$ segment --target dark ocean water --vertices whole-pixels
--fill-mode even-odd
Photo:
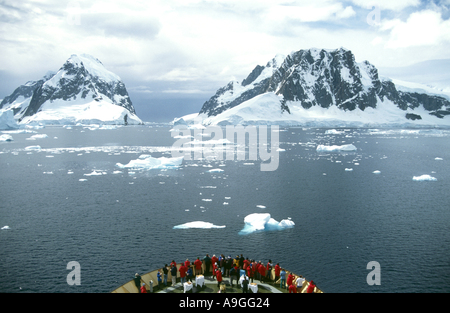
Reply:
[[[171,156],[170,148],[174,142],[168,127],[139,126],[105,130],[98,129],[49,127],[35,131],[49,136],[34,141],[28,140],[33,134],[12,134],[14,142],[0,142],[0,228],[7,225],[10,229],[0,231],[0,292],[109,292],[131,279],[136,272],[145,273],[159,268],[174,259],[178,262],[210,254],[242,255],[266,262],[271,259],[289,270],[313,280],[326,292],[366,293],[377,292],[450,292],[450,202],[448,196],[450,188],[450,130],[406,130],[342,129],[340,134],[326,134],[326,129],[283,128],[280,134],[279,168],[272,172],[261,172],[258,161],[184,161],[180,169],[130,170],[117,168],[116,163],[126,164],[145,153],[157,158]],[[277,221],[289,218],[295,222],[295,227],[277,231],[265,231],[240,236],[245,216],[253,213],[269,213]],[[354,144],[358,151],[344,153],[318,153],[315,148],[320,144],[329,145]],[[77,261],[81,267],[81,286],[69,286],[67,263]],[[380,264],[381,285],[369,286],[367,264],[373,260]],[[227,227],[219,229],[172,229],[176,226],[193,221],[201,221]],[[413,177],[426,174],[435,177],[437,181],[413,181]],[[24,150],[29,146],[39,145],[41,150]],[[207,171],[218,168],[224,171],[213,173]]]

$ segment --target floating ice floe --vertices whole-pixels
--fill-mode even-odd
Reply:
[[[38,145],[34,146],[29,146],[24,149],[28,151],[35,150],[41,150],[41,147]]]
[[[413,181],[437,181],[437,179],[436,178],[429,175],[424,175],[420,176],[415,176],[413,177]]]
[[[26,139],[27,140],[32,140],[43,139],[48,138],[48,135],[44,134],[36,134],[38,135],[34,135]]]
[[[381,174],[381,171],[377,170],[372,173],[374,174]]]
[[[84,176],[100,176],[106,174],[102,172],[98,172],[94,170],[92,173],[88,174],[84,174]]]
[[[197,222],[192,222],[176,226],[173,227],[173,229],[217,229],[226,228],[226,226],[217,226],[211,223],[199,221],[195,221]]]
[[[331,130],[327,130],[325,133],[325,134],[334,135],[339,135],[344,133],[343,131],[339,131],[335,129],[329,129]]]
[[[148,170],[155,169],[169,169],[178,168],[182,164],[184,157],[170,158],[160,157],[162,158],[154,158],[149,156],[143,159],[132,160],[128,164],[124,165],[120,163],[117,163],[116,166],[120,168],[128,168]]]
[[[345,171],[350,172],[354,170],[351,168],[346,168]]]
[[[261,205],[257,205],[256,207],[262,209],[266,209],[266,206]]]
[[[438,161],[442,161],[443,159],[444,158],[436,157],[435,160]]]
[[[213,170],[209,170],[208,172],[213,173],[217,173],[224,172],[224,170],[220,169],[211,169]]]
[[[13,137],[11,135],[3,134],[5,135],[0,135],[0,142],[8,142],[13,141]]]
[[[289,219],[283,220],[279,222],[273,219],[269,213],[260,214],[256,212],[255,214],[251,214],[245,217],[244,220],[245,225],[243,229],[239,233],[240,235],[244,235],[262,231],[281,230],[294,227],[295,223]]]
[[[320,145],[317,147],[317,151],[320,152],[331,152],[350,151],[356,151],[357,149],[353,144],[349,144],[347,145],[343,145],[339,146],[335,145],[331,146]]]
[[[5,226],[0,229],[2,230],[8,230],[12,229],[8,226]]]

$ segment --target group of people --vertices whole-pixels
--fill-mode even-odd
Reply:
[[[201,260],[199,256],[193,263],[188,258],[177,270],[177,263],[173,260],[169,265],[167,264],[157,272],[158,282],[158,286],[162,287],[162,285],[167,286],[168,276],[169,270],[172,278],[172,285],[176,285],[178,272],[182,284],[188,281],[192,281],[196,275],[212,276],[217,281],[220,292],[224,291],[223,277],[229,277],[231,288],[235,279],[238,284],[240,276],[244,275],[244,280],[242,284],[243,292],[248,292],[248,285],[256,279],[262,282],[268,283],[272,282],[275,284],[280,280],[280,288],[289,290],[289,293],[295,293],[300,292],[305,280],[301,275],[297,277],[291,273],[288,276],[286,271],[280,267],[279,263],[273,264],[272,260],[268,260],[266,264],[253,259],[245,258],[242,254],[232,258],[231,255],[226,256],[222,254],[218,256],[214,255],[211,258],[208,253]],[[307,293],[313,293],[315,286],[312,280],[307,289]]]

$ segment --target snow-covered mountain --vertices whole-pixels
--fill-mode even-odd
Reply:
[[[41,79],[37,81],[31,81],[19,87],[9,96],[4,98],[0,105],[2,111],[13,110],[14,118],[21,124],[39,123],[46,124],[142,124],[142,121],[138,118],[125,86],[119,76],[107,70],[99,60],[87,54],[72,55],[57,72],[49,72]]]
[[[450,126],[450,94],[417,84],[407,83],[379,77],[377,68],[367,61],[357,63],[352,52],[343,48],[334,50],[316,49],[301,50],[286,56],[278,55],[265,66],[258,65],[242,82],[234,81],[222,88],[204,104],[198,116],[203,119],[203,124],[267,124],[290,125],[342,126],[395,125],[441,125]]]

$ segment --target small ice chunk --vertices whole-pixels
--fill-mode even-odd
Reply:
[[[117,163],[116,166],[120,168],[125,168],[142,169],[146,170],[157,169],[167,169],[178,168],[182,164],[184,157],[172,158],[167,158],[163,157],[159,158],[148,157],[144,159],[131,160],[128,164],[124,165],[120,163]]]
[[[317,151],[320,152],[330,152],[349,151],[356,151],[357,149],[353,144],[349,144],[347,145],[343,145],[339,146],[335,145],[331,146],[320,145],[317,147]]]
[[[256,207],[262,209],[266,209],[266,206],[261,205],[257,205]]]
[[[424,175],[420,176],[415,176],[413,177],[413,181],[437,181],[437,179],[436,178],[429,175]]]
[[[223,171],[225,170],[219,169],[211,169],[213,170],[209,170],[208,172],[213,173],[225,172]]]
[[[377,170],[372,173],[374,174],[381,174],[381,171]]]
[[[38,145],[34,146],[29,146],[24,149],[28,151],[33,150],[41,150],[41,147]]]
[[[104,174],[102,172],[98,172],[94,170],[92,173],[88,174],[84,174],[84,176],[100,176]]]
[[[0,229],[2,230],[8,230],[12,229],[8,226],[5,226]]]
[[[173,229],[217,229],[226,228],[226,226],[217,226],[211,223],[199,221],[195,221],[197,222],[192,222],[176,226],[173,227]]]
[[[442,161],[443,159],[444,158],[436,157],[435,160],[438,161]]]
[[[336,130],[337,129],[329,129],[331,130],[327,130],[325,133],[325,134],[334,135],[339,135],[344,133],[344,132]]]
[[[48,138],[48,135],[44,134],[38,134],[31,136],[32,137],[25,139],[28,140],[32,140],[43,139]]]
[[[345,171],[350,172],[354,170],[351,168],[346,168]]]

